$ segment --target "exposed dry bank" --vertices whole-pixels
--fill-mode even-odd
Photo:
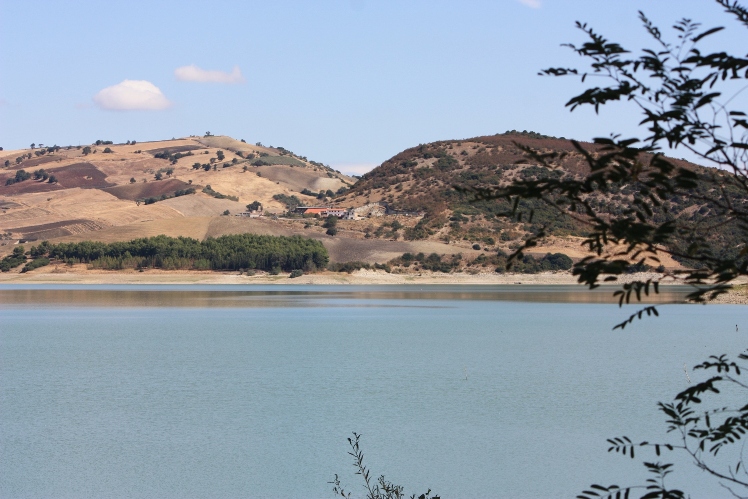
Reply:
[[[567,285],[577,284],[576,277],[569,272],[545,272],[533,274],[487,272],[476,274],[431,272],[427,271],[406,274],[388,273],[382,270],[361,269],[351,273],[323,271],[290,278],[289,272],[275,275],[265,272],[258,272],[253,275],[235,272],[196,271],[148,269],[142,272],[133,270],[109,271],[88,268],[84,263],[72,266],[62,265],[45,267],[24,273],[8,272],[0,274],[0,284],[148,284],[191,285],[198,284],[245,285],[249,284],[266,285],[482,285]],[[714,303],[748,304],[748,280],[742,280],[733,291],[718,298]],[[629,274],[620,278],[621,282],[658,277],[655,273]],[[579,284],[580,290],[585,289]]]

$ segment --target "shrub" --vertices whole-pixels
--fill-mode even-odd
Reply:
[[[288,196],[284,194],[277,194],[273,196],[273,200],[274,199],[281,202],[285,204],[288,210],[291,211],[297,207],[304,205],[297,197],[292,195]]]
[[[289,278],[295,278],[300,277],[304,275],[304,272],[300,269],[295,269],[290,273]]]
[[[49,258],[44,257],[40,257],[28,263],[22,268],[21,273],[24,273],[50,264]]]
[[[210,185],[206,185],[206,187],[201,191],[212,196],[218,199],[228,199],[234,201],[238,201],[238,197],[230,195],[225,195],[216,191],[213,190]]]

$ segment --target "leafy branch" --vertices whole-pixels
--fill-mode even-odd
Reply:
[[[347,439],[351,449],[348,453],[354,460],[353,464],[356,469],[355,474],[361,476],[364,482],[363,486],[366,490],[366,499],[404,499],[404,487],[392,483],[386,480],[384,475],[380,475],[375,483],[371,478],[370,471],[364,463],[364,454],[360,447],[359,442],[361,435],[353,431],[353,437]],[[336,473],[332,482],[327,482],[333,485],[333,492],[335,496],[339,496],[347,499],[351,499],[351,493],[346,491],[342,485],[338,475]],[[415,494],[410,496],[411,499],[440,499],[440,496],[432,495],[430,489],[425,493],[420,495],[416,498]]]
[[[738,408],[720,407],[703,410],[702,405],[706,395],[720,395],[726,386],[732,386],[742,392],[748,390],[748,385],[739,379],[741,372],[747,367],[729,359],[726,355],[720,355],[694,366],[694,370],[716,370],[718,375],[689,387],[676,395],[672,403],[658,403],[659,409],[666,416],[667,432],[678,434],[679,443],[652,443],[645,441],[637,444],[625,436],[608,439],[608,452],[614,452],[634,459],[636,455],[635,448],[653,448],[658,457],[663,450],[683,452],[690,456],[696,466],[719,480],[721,485],[729,490],[737,497],[742,497],[732,489],[738,486],[748,494],[748,474],[742,454],[737,458],[737,462],[722,470],[710,457],[715,458],[724,447],[740,442],[748,432],[748,404]],[[647,479],[647,485],[629,487],[624,489],[614,485],[606,487],[596,484],[577,497],[586,499],[597,497],[627,497],[630,492],[638,488],[649,491],[641,497],[683,497],[683,492],[676,490],[668,490],[664,484],[664,477],[670,472],[671,464],[656,464],[644,462],[646,469],[658,477]],[[748,350],[738,356],[739,360],[748,360]]]

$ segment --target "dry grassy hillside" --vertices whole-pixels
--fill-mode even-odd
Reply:
[[[302,195],[300,191],[338,190],[352,185],[354,180],[321,164],[296,155],[285,149],[253,145],[224,136],[208,136],[149,142],[114,144],[104,141],[89,146],[49,147],[0,152],[0,245],[0,254],[7,254],[10,242],[67,239],[120,240],[125,237],[139,237],[158,234],[185,235],[201,238],[207,234],[210,220],[244,211],[246,205],[254,201],[262,203],[266,213],[281,213],[286,206],[273,198],[277,195],[296,196],[311,203],[317,198]]]
[[[512,223],[496,215],[507,207],[496,201],[474,202],[469,194],[455,190],[454,185],[471,187],[502,184],[517,179],[536,179],[548,175],[580,175],[586,173],[586,163],[567,141],[530,133],[512,133],[454,141],[442,141],[406,149],[356,181],[326,166],[281,148],[249,143],[224,136],[190,137],[165,141],[120,144],[100,143],[82,147],[56,147],[0,152],[0,257],[10,253],[18,241],[122,241],[157,235],[186,236],[198,239],[245,232],[274,235],[300,235],[322,240],[333,262],[358,261],[384,263],[407,253],[441,256],[442,261],[420,261],[422,269],[489,269],[503,265],[501,255],[519,246],[519,241],[542,224],[554,236],[531,252],[540,258],[549,253],[562,253],[576,260],[587,255],[581,244],[585,228],[539,203],[532,223]],[[289,200],[308,205],[331,204],[348,208],[380,203],[359,213],[361,220],[340,220],[331,235],[320,218],[269,215],[285,213]],[[542,152],[567,152],[554,170],[531,164],[517,143],[530,146]],[[636,193],[636,186],[627,185],[594,202],[610,210],[623,210]],[[709,206],[686,205],[681,199],[671,199],[670,213],[690,220],[709,216]],[[266,216],[260,219],[235,216],[256,200],[263,205]],[[679,263],[663,256],[663,267],[678,268]],[[401,265],[412,270],[408,261]],[[594,153],[594,145],[585,145]]]

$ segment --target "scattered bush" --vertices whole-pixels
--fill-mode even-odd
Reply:
[[[168,199],[181,196],[193,194],[196,192],[195,188],[190,187],[185,189],[176,190],[173,194],[163,194],[159,197],[149,197],[142,200],[143,203],[147,205],[151,204]]]
[[[40,257],[28,263],[22,268],[21,273],[24,273],[50,264],[50,259],[45,257]]]
[[[292,211],[299,206],[303,206],[303,204],[297,197],[292,195],[288,196],[284,194],[276,194],[272,198],[286,205],[288,211]]]
[[[13,268],[17,267],[26,262],[25,251],[24,246],[18,246],[13,249],[11,254],[0,260],[0,271],[7,272]]]
[[[7,179],[5,185],[8,186],[17,183],[25,181],[31,178],[31,174],[22,169],[21,170],[17,170],[15,176],[11,178]]]
[[[201,191],[212,196],[215,198],[220,199],[228,199],[232,201],[238,201],[238,197],[230,195],[225,195],[213,190],[210,185],[206,185],[206,187]]]

